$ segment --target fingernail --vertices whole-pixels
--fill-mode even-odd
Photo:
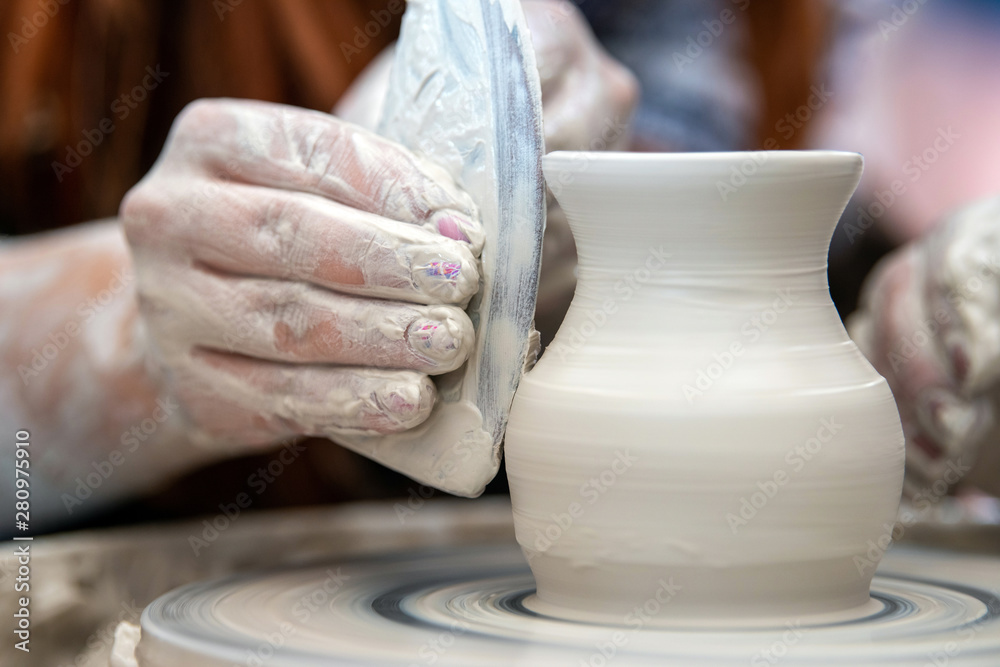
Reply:
[[[461,272],[462,266],[460,262],[439,260],[437,261],[432,261],[422,268],[427,276],[442,278],[455,282]]]
[[[448,238],[468,243],[477,256],[482,249],[485,238],[481,225],[462,214],[452,211],[440,211],[435,215],[434,220],[438,233]]]
[[[479,272],[473,257],[462,251],[465,256],[464,260],[454,256],[450,257],[441,253],[439,248],[427,248],[412,251],[411,270],[415,283],[426,294],[433,297],[436,302],[459,304],[466,302],[479,289]]]
[[[442,235],[455,240],[469,242],[469,238],[459,227],[456,221],[451,217],[446,217],[438,220],[438,230]]]
[[[383,414],[396,425],[403,428],[409,428],[424,422],[432,407],[436,393],[433,383],[426,379],[421,382],[393,382],[379,387],[376,391],[376,402],[380,407]]]
[[[466,341],[471,332],[466,332],[460,324],[451,318],[446,318],[439,320],[421,318],[411,323],[407,331],[407,339],[412,350],[420,356],[432,361],[437,365],[452,364],[457,361],[464,361],[469,346]]]

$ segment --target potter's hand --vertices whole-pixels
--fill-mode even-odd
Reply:
[[[970,472],[974,460],[989,453],[983,446],[996,440],[987,437],[994,423],[993,404],[1000,390],[1000,198],[965,209],[931,236],[902,248],[885,260],[864,286],[861,310],[850,320],[850,331],[873,364],[888,379],[898,405],[907,441],[906,492],[911,498],[935,500]]]
[[[327,115],[284,106],[248,101],[206,100],[191,104],[178,118],[157,165],[123,200],[121,215],[135,262],[141,314],[150,339],[151,359],[193,421],[192,433],[208,444],[265,445],[293,435],[335,436],[345,432],[387,433],[413,427],[428,417],[436,392],[428,376],[453,370],[464,362],[474,341],[472,324],[462,308],[478,288],[477,259],[483,241],[474,204],[447,177],[400,146]]]
[[[602,48],[575,6],[566,0],[523,0],[522,5],[531,34],[541,82],[546,150],[625,150],[629,143],[628,124],[638,100],[638,85],[633,75]]]
[[[626,150],[629,142],[628,124],[638,101],[638,84],[631,72],[609,55],[601,46],[574,5],[564,0],[523,0],[522,5],[530,31],[540,76],[546,150]],[[370,63],[337,104],[334,113],[338,116],[372,129],[376,126],[389,83],[393,55],[391,46]]]

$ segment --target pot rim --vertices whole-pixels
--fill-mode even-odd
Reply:
[[[763,155],[767,161],[776,160],[783,162],[810,161],[827,161],[839,163],[853,163],[864,159],[861,153],[849,151],[831,150],[769,150],[747,151],[695,152],[638,152],[616,151],[576,151],[558,150],[546,154],[542,160],[549,162],[573,161],[583,159],[590,161],[619,164],[624,163],[668,163],[713,162],[728,163],[744,160]]]
[[[726,179],[734,169],[741,171],[744,175],[765,174],[798,180],[838,175],[859,178],[864,166],[864,157],[858,152],[827,150],[767,150],[759,151],[647,153],[642,152],[554,151],[543,157],[543,170],[548,180],[563,185],[589,186],[592,181],[608,178],[625,179],[640,187],[648,186],[651,181],[659,184],[663,177],[678,179],[677,183],[686,183],[692,179],[707,178]]]

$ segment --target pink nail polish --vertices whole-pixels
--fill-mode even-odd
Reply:
[[[468,242],[470,241],[466,234],[461,229],[454,219],[449,217],[445,217],[438,222],[438,227],[439,233],[446,237],[456,240]]]
[[[454,281],[461,272],[461,264],[456,262],[446,261],[432,261],[427,266],[426,271],[427,275],[431,276],[444,278],[448,280]]]

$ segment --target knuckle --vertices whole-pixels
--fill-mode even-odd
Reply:
[[[245,145],[257,145],[262,137],[245,136],[260,124],[255,122],[261,112],[254,110],[254,105],[245,100],[211,99],[199,99],[187,104],[175,119],[158,166],[161,171],[167,172],[175,169],[187,172],[194,170],[210,171],[223,178],[230,178],[241,173],[247,157],[241,153],[245,150],[233,145],[242,141]]]
[[[309,260],[311,253],[309,246],[303,240],[305,221],[308,212],[295,202],[283,197],[273,197],[264,205],[256,232],[256,244],[261,254],[269,258],[277,268],[282,278],[299,279],[307,278],[314,268]]]
[[[620,98],[625,109],[630,111],[638,104],[640,96],[640,86],[638,81],[634,74],[622,64],[618,66],[619,74],[618,85]]]
[[[174,132],[179,135],[196,134],[201,134],[218,123],[219,119],[228,114],[228,104],[225,100],[211,99],[198,99],[187,104],[179,113],[174,122]]]
[[[283,130],[291,147],[291,156],[304,176],[308,188],[324,192],[333,183],[343,183],[346,187],[337,199],[343,203],[369,212],[405,222],[423,222],[444,202],[459,198],[446,196],[446,190],[437,184],[435,177],[441,169],[421,162],[406,148],[359,127],[352,126],[332,118],[315,118],[311,113],[306,119],[290,112],[284,115]]]
[[[130,237],[129,232],[140,226],[141,222],[144,218],[142,211],[143,207],[139,190],[139,186],[135,186],[128,191],[122,200],[119,209],[119,217],[124,227],[127,237]]]
[[[172,208],[170,198],[161,190],[143,182],[133,187],[125,196],[120,206],[119,215],[128,242],[134,246],[142,246],[157,242],[162,235],[163,228],[170,220]]]
[[[251,311],[248,315],[267,322],[293,324],[298,322],[304,315],[308,286],[300,283],[276,281],[265,281],[250,305]]]
[[[630,69],[616,60],[609,58],[605,76],[611,99],[615,101],[618,109],[628,112],[632,110],[638,103],[640,95],[640,87],[637,79]]]
[[[292,156],[305,174],[312,178],[317,186],[330,176],[337,175],[345,161],[341,159],[350,149],[350,132],[345,131],[345,125],[333,118],[316,118],[309,114],[304,116],[286,109],[282,116],[282,129],[292,148]]]

